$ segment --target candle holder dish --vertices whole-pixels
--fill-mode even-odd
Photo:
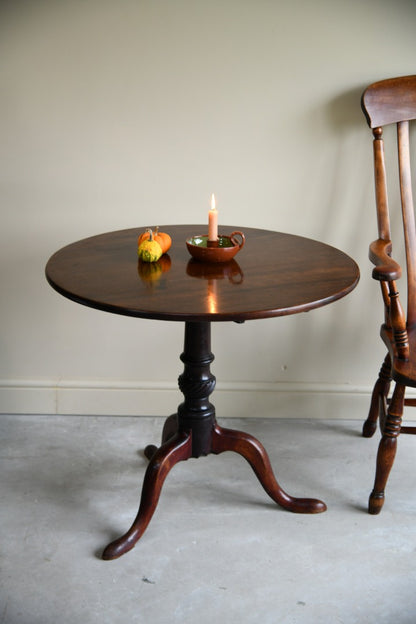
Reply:
[[[243,233],[239,231],[234,231],[228,236],[219,235],[217,241],[208,241],[208,235],[203,235],[193,236],[187,239],[186,243],[188,250],[192,257],[199,261],[214,263],[223,263],[232,260],[237,253],[243,248],[245,241],[245,237]],[[236,238],[240,238],[241,242]]]

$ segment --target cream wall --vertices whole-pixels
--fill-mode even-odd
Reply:
[[[305,315],[236,324],[220,323],[213,326],[214,373],[219,381],[213,399],[221,416],[233,405],[232,415],[339,416],[363,418],[369,391],[384,354],[378,336],[381,308],[371,308],[379,292],[371,279],[366,247],[375,234],[370,135],[360,109],[359,96],[366,85],[381,78],[415,73],[416,4],[410,0],[300,0],[144,1],[8,0],[0,4],[1,140],[1,241],[0,412],[169,414],[181,398],[175,382],[181,370],[182,324],[124,318],[91,310],[62,298],[47,285],[43,270],[48,257],[60,246],[95,233],[155,223],[204,221],[211,193],[216,192],[222,223],[276,229],[313,237],[343,249],[357,260],[363,273],[360,284],[350,296],[326,308]]]

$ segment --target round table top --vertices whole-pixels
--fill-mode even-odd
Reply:
[[[107,233],[87,238],[69,245],[56,252],[47,263],[46,276],[52,287],[70,299],[93,308],[124,315],[154,319],[188,321],[241,321],[293,314],[320,307],[341,298],[353,290],[359,279],[359,269],[351,258],[334,247],[303,237],[261,229],[224,226],[219,227],[219,235],[228,235],[235,230],[242,229],[245,235],[245,244],[232,261],[222,264],[209,264],[191,258],[185,242],[190,236],[206,234],[207,225],[164,225],[159,228],[172,236],[172,248],[156,263],[143,263],[137,259],[137,237],[145,228],[135,228]]]

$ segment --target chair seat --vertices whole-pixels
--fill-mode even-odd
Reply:
[[[392,379],[396,382],[412,387],[416,387],[416,327],[408,328],[409,350],[409,360],[399,359],[393,336],[392,330],[385,325],[382,325],[380,334],[389,351],[392,363]]]

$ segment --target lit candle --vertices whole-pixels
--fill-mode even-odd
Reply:
[[[215,196],[212,193],[211,200],[211,208],[208,214],[209,218],[208,231],[208,240],[212,242],[218,240],[218,212],[216,208]]]

